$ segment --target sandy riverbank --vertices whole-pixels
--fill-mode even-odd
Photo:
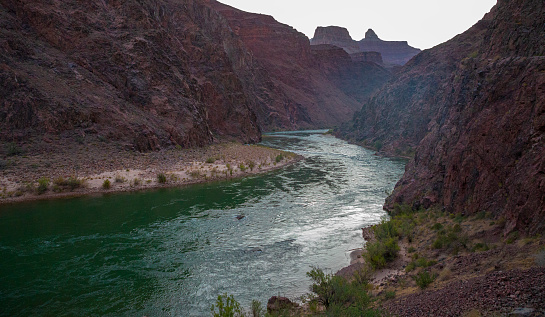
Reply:
[[[172,149],[149,153],[140,153],[121,150],[112,145],[106,144],[99,147],[73,145],[64,148],[54,149],[47,154],[41,153],[33,155],[20,155],[9,157],[0,177],[0,204],[41,199],[51,199],[69,196],[78,196],[96,193],[106,193],[142,190],[165,187],[174,187],[217,180],[242,177],[271,171],[299,161],[303,158],[295,154],[257,145],[244,145],[236,143],[223,143],[195,149]],[[104,184],[107,180],[110,185],[108,189]]]

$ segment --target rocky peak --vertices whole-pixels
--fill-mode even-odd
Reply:
[[[368,30],[365,34],[365,39],[372,40],[380,40],[378,36],[372,29],[368,29]]]

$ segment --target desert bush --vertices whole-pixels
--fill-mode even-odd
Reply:
[[[432,274],[426,271],[424,271],[417,274],[417,275],[412,278],[414,278],[417,285],[422,289],[424,289],[428,287],[435,279],[436,278],[436,274]]]
[[[218,295],[215,305],[211,305],[211,312],[214,317],[243,317],[244,315],[239,303],[235,300],[233,295],[222,294],[224,295]]]
[[[315,300],[321,303],[326,309],[326,316],[374,316],[378,314],[376,311],[369,309],[371,299],[367,291],[367,280],[355,280],[351,282],[342,277],[330,274],[326,274],[320,269],[314,268],[306,274],[312,279],[313,283],[309,289],[316,295]]]
[[[47,190],[50,183],[50,179],[45,177],[41,177],[43,178],[38,179],[38,183],[37,192],[39,195],[45,193]]]
[[[266,316],[266,312],[262,305],[262,303],[257,300],[252,300],[251,307],[251,317],[264,317]]]
[[[62,178],[64,177],[60,177],[56,179],[55,179],[53,183],[54,185],[54,190],[57,191],[62,191],[68,188],[71,192],[77,188],[83,187],[84,183],[84,180],[76,178],[77,177],[71,177],[67,179]]]
[[[164,173],[161,173],[157,174],[157,179],[158,183],[159,183],[163,184],[167,182],[167,178],[165,174]]]
[[[366,261],[375,269],[379,269],[385,267],[388,262],[392,262],[397,256],[400,249],[398,245],[397,238],[392,238],[387,239],[374,242],[366,244],[366,250],[363,255]]]
[[[105,179],[102,185],[103,190],[104,189],[110,189],[111,187],[111,183],[109,179]]]
[[[115,179],[115,183],[122,183],[126,182],[126,179],[120,175],[116,175]]]
[[[241,171],[244,172],[248,169],[247,168],[244,164],[245,163],[240,163],[239,166],[238,166]]]
[[[202,177],[202,176],[201,172],[197,170],[194,170],[190,172],[190,176],[193,178],[198,178]]]
[[[275,162],[277,163],[281,162],[284,158],[283,154],[280,154],[275,157]]]
[[[216,158],[214,157],[210,157],[206,159],[206,163],[211,164],[216,162]]]
[[[137,186],[141,185],[142,181],[138,178],[134,178],[136,179],[133,179],[133,186]]]
[[[255,166],[255,162],[251,161],[248,162],[248,167],[249,167],[252,172]]]

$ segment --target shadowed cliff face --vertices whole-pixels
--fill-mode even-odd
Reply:
[[[386,203],[385,208],[391,211],[396,203],[407,203],[416,206],[440,205],[450,211],[466,214],[487,211],[504,216],[507,221],[506,232],[517,230],[536,232],[545,229],[545,8],[542,0],[500,0],[490,13],[468,31],[443,44],[419,54],[397,73],[389,83],[366,103],[349,128],[345,129],[345,136],[378,148],[386,154],[415,154],[406,169],[405,174]]]
[[[24,140],[41,135],[84,136],[98,135],[141,151],[156,150],[164,146],[179,144],[185,147],[205,145],[216,139],[236,139],[246,142],[260,141],[260,131],[252,108],[253,100],[243,90],[242,83],[233,70],[231,60],[235,55],[238,60],[249,58],[249,54],[217,13],[197,1],[184,0],[83,2],[79,1],[21,1],[1,0],[0,5],[0,133],[3,140]]]
[[[360,101],[366,98],[386,81],[390,75],[389,71],[372,63],[352,62],[348,54],[341,53],[341,60],[336,60],[339,53],[335,47],[324,47],[316,50],[312,49],[308,38],[291,27],[280,23],[269,16],[241,11],[213,0],[207,0],[208,4],[225,17],[234,33],[238,35],[251,53],[258,66],[253,69],[251,80],[244,85],[257,92],[258,105],[256,112],[260,123],[265,130],[284,129],[298,129],[332,127],[350,119],[355,111],[361,108]],[[347,87],[347,83],[354,83],[359,88]]]

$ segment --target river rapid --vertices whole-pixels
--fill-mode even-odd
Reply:
[[[308,292],[310,281],[306,274],[314,265],[332,273],[349,264],[351,250],[362,247],[361,227],[379,222],[385,215],[382,206],[386,197],[403,173],[405,161],[376,156],[373,152],[318,131],[273,133],[264,137],[263,145],[294,152],[305,157],[303,161],[277,171],[247,178],[196,185],[181,188],[24,203],[0,206],[0,316],[210,316],[210,307],[219,293],[232,294],[246,308],[253,298],[265,303],[270,296],[277,295],[295,298]]]

